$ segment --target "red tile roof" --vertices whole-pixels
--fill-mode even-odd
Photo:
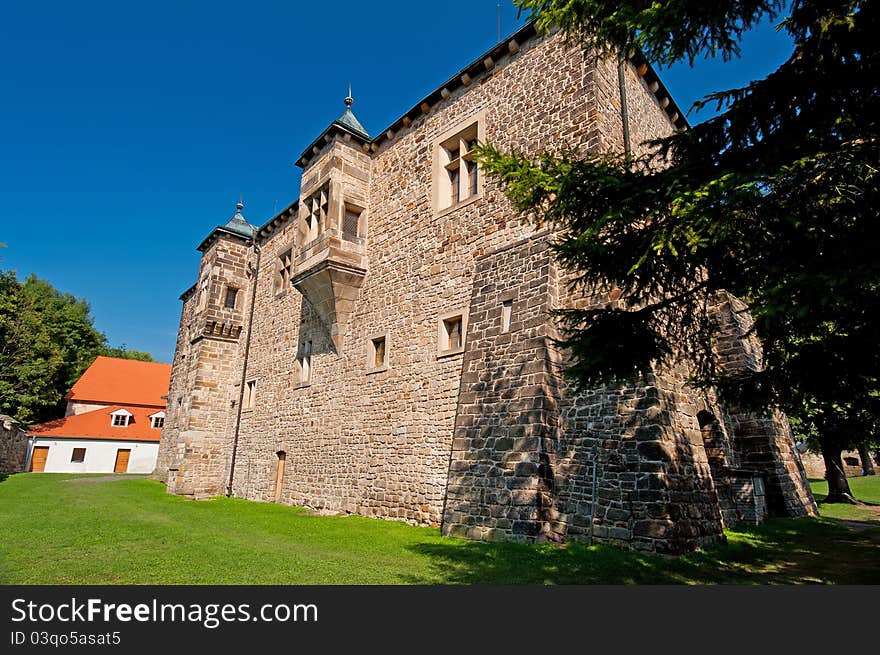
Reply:
[[[155,408],[129,407],[114,406],[70,416],[33,426],[28,433],[37,436],[51,436],[63,438],[83,438],[117,440],[117,439],[156,442],[160,441],[161,429],[150,427],[151,423],[149,416],[161,410]],[[120,409],[125,409],[133,414],[127,427],[113,427],[110,413]]]
[[[73,386],[67,396],[68,401],[87,401],[128,405],[145,405],[164,408],[167,401],[161,397],[168,394],[170,384],[171,364],[148,362],[99,356]]]

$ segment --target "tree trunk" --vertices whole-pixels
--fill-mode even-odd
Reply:
[[[828,483],[828,494],[823,503],[848,503],[853,504],[856,502],[850,489],[844,470],[841,455],[841,449],[838,447],[830,447],[823,444],[822,449],[823,459],[825,463],[826,471],[825,477]]]
[[[858,446],[858,452],[862,463],[863,475],[867,476],[876,475],[875,470],[868,447],[863,443]]]

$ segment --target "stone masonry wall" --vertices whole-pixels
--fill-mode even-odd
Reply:
[[[21,428],[17,421],[6,415],[0,415],[0,473],[15,473],[24,471],[27,457],[28,439],[27,435]]]
[[[548,356],[548,313],[551,307],[551,256],[546,233],[486,254],[477,261],[469,312],[468,347],[464,357],[450,464],[443,527],[444,534],[487,540],[503,538],[517,540],[541,538],[557,541],[558,535],[553,532],[555,493],[551,461],[557,434],[556,400],[551,384]],[[511,300],[511,321],[508,331],[502,328],[502,304]]]
[[[818,509],[812,496],[804,469],[795,447],[795,443],[788,420],[780,411],[769,411],[763,415],[756,415],[732,406],[727,408],[727,422],[731,433],[738,463],[743,468],[763,472],[766,476],[766,501],[770,516],[817,516]],[[745,303],[726,292],[721,292],[711,310],[718,324],[716,350],[722,365],[728,373],[734,374],[760,368],[762,360],[762,350]]]

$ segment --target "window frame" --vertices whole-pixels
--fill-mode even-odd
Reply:
[[[236,309],[238,304],[238,300],[239,294],[240,289],[228,285],[226,288],[226,292],[224,296],[224,309]],[[232,293],[232,303],[230,306],[230,296]]]
[[[349,201],[344,201],[342,209],[342,223],[340,227],[340,235],[343,240],[355,243],[362,243],[366,233],[365,228],[365,223],[366,209]],[[346,231],[346,222],[348,214],[355,214],[357,218],[357,230],[354,235]]]
[[[500,334],[511,333],[511,326],[513,322],[513,311],[515,300],[516,300],[514,296],[502,297],[500,304],[501,311],[500,320]]]
[[[297,359],[299,378],[298,387],[307,387],[311,385],[313,373],[312,361],[313,351],[313,342],[307,339],[300,344],[297,354]]]
[[[252,378],[245,380],[242,399],[242,411],[252,411],[256,405],[257,388],[258,378]]]
[[[461,121],[435,139],[432,146],[432,191],[434,214],[439,216],[467,205],[483,197],[484,187],[484,176],[481,169],[474,161],[468,147],[473,142],[485,143],[485,124],[486,110],[482,110]],[[444,176],[457,177],[457,182],[448,181]],[[476,184],[471,183],[475,172]]]
[[[86,455],[87,448],[83,447],[75,447],[72,449],[70,463],[84,463]],[[76,460],[76,454],[77,456],[78,451],[81,451],[81,458]]]
[[[366,374],[371,374],[383,372],[389,370],[389,365],[390,351],[389,347],[390,343],[388,331],[369,334],[366,341]],[[376,342],[380,340],[384,341],[384,352],[383,363],[377,366],[375,363],[376,349]]]
[[[133,414],[124,409],[121,409],[110,412],[111,420],[111,427],[117,427],[126,428],[130,425]],[[121,423],[117,422],[121,420]]]
[[[441,313],[438,318],[437,325],[437,358],[441,358],[460,354],[464,352],[467,339],[468,317],[468,308],[460,308]],[[446,325],[453,319],[460,319],[461,327],[461,335],[460,344],[456,347],[452,348],[448,346],[450,334]]]
[[[150,420],[150,429],[163,429],[165,423],[166,417],[166,413],[162,411],[149,416]],[[159,423],[161,420],[161,424]]]

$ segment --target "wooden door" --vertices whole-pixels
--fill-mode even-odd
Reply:
[[[114,473],[123,473],[127,472],[128,463],[131,450],[129,449],[118,449],[114,469]]]
[[[278,459],[276,467],[275,492],[274,493],[274,502],[278,503],[281,499],[283,480],[285,470],[286,458],[286,453],[280,450],[277,454]]]
[[[31,462],[31,471],[36,472],[43,472],[45,468],[49,447],[39,446],[35,446],[33,450]]]

